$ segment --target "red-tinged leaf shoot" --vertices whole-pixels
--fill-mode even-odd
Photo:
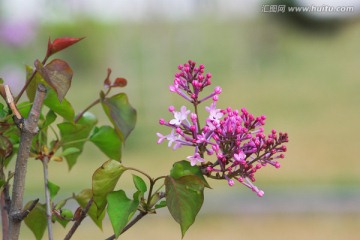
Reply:
[[[78,42],[83,39],[84,39],[84,37],[80,38],[76,38],[65,37],[61,38],[56,38],[52,43],[49,37],[48,43],[48,47],[46,57],[47,58],[56,53]]]
[[[104,81],[104,86],[105,88],[109,88],[111,86],[111,82],[110,77],[112,71],[111,68],[108,68],[107,71],[107,75]]]
[[[124,78],[116,78],[114,82],[111,86],[112,87],[125,87],[127,84],[127,80]]]

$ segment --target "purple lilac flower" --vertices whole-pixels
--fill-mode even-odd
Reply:
[[[233,186],[236,180],[256,193],[260,197],[264,195],[264,192],[254,185],[256,172],[265,166],[270,165],[276,168],[280,167],[278,160],[284,158],[284,153],[287,149],[284,143],[288,142],[288,137],[287,133],[277,133],[275,129],[267,136],[264,134],[265,116],[255,117],[244,108],[240,110],[234,110],[229,107],[225,109],[216,109],[216,103],[218,100],[218,96],[222,91],[220,87],[216,87],[212,93],[200,99],[199,95],[202,91],[204,87],[211,85],[211,73],[204,74],[204,64],[197,67],[194,61],[189,61],[177,68],[181,71],[175,74],[174,84],[170,86],[170,91],[175,92],[191,103],[194,107],[194,113],[182,106],[179,112],[175,111],[175,107],[170,106],[169,111],[173,113],[174,118],[168,122],[164,119],[160,119],[160,124],[172,128],[171,133],[165,136],[157,132],[159,138],[158,143],[161,143],[165,139],[169,141],[169,148],[174,144],[174,149],[184,146],[189,146],[194,147],[194,154],[187,157],[193,167],[198,163],[204,174],[211,178],[220,179],[224,179],[228,181],[229,186]],[[205,109],[209,114],[202,126],[198,118],[198,105],[203,102],[210,99],[213,101]],[[188,120],[189,113],[191,121]],[[216,157],[209,157],[212,155]]]

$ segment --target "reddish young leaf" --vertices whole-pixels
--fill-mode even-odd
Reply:
[[[62,38],[58,38],[51,42],[50,37],[48,43],[48,47],[46,56],[49,57],[53,54],[62,50],[76,43],[84,38],[85,37],[79,38],[73,38],[66,37]]]
[[[44,67],[40,61],[38,60],[35,61],[35,66],[37,70],[44,79],[56,92],[58,96],[59,101],[61,102],[65,96],[71,85],[72,75],[73,77],[73,72],[69,65],[64,61],[59,59],[54,59],[48,64]]]
[[[105,80],[104,81],[104,86],[105,88],[109,88],[111,85],[110,77],[111,73],[112,70],[109,68],[107,70],[107,76]]]
[[[127,80],[124,78],[116,78],[114,82],[111,86],[112,87],[125,87],[127,84]]]

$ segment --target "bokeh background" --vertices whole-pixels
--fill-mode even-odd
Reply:
[[[85,40],[56,56],[69,62],[75,73],[71,89],[67,96],[78,113],[97,97],[108,67],[112,68],[113,75],[128,78],[128,86],[124,89],[138,113],[138,122],[124,149],[123,164],[146,170],[152,176],[166,175],[174,162],[183,159],[190,154],[190,148],[173,151],[164,144],[156,145],[156,132],[167,133],[168,129],[158,126],[159,118],[171,119],[167,109],[169,105],[182,106],[181,98],[167,91],[178,65],[190,59],[205,64],[207,71],[212,73],[214,86],[221,85],[223,92],[218,103],[220,107],[246,108],[255,115],[267,115],[266,133],[274,129],[289,132],[288,151],[280,169],[264,168],[257,174],[257,186],[265,191],[265,196],[261,199],[240,184],[230,187],[224,182],[209,181],[213,189],[205,191],[205,203],[195,223],[183,238],[188,240],[213,239],[360,239],[360,163],[359,159],[360,81],[360,5],[358,1],[335,1],[305,0],[301,1],[179,0],[121,0],[2,0],[0,4],[0,74],[16,93],[25,82],[24,64],[32,65],[35,59],[42,59],[45,54],[48,38],[86,36]],[[69,172],[65,163],[51,163],[49,179],[62,187],[58,199],[62,199],[91,186],[91,174],[107,159],[89,142],[77,165]],[[180,229],[165,208],[156,215],[147,217],[120,239],[181,239]],[[43,198],[41,164],[30,160],[26,188],[26,199]],[[73,239],[104,239],[112,234],[111,224],[105,219],[103,230],[99,230],[87,218]],[[309,13],[288,11],[288,6],[353,7],[353,11],[345,12],[315,10]],[[118,186],[133,191],[130,176],[124,176]],[[55,225],[56,239],[62,239],[67,231]],[[33,239],[32,233],[24,226],[21,239]],[[286,5],[286,12],[282,13],[272,7]],[[101,115],[101,107],[96,107],[91,111]],[[99,122],[109,124],[103,114]]]

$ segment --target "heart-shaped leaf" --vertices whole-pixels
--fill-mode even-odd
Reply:
[[[71,85],[72,75],[73,77],[73,72],[69,65],[64,61],[60,59],[54,59],[48,64],[44,67],[40,61],[38,60],[35,61],[35,66],[37,70],[46,82],[56,91],[58,98],[60,102],[63,100]]]
[[[75,198],[79,205],[84,209],[92,197],[92,190],[90,189],[85,189],[75,196]],[[97,214],[97,208],[94,202],[92,204],[89,209],[88,214],[90,217],[99,228],[102,229],[102,221],[105,215],[105,212],[103,212],[99,217]]]
[[[139,205],[138,196],[139,192],[134,194],[134,201],[128,198],[123,190],[112,192],[107,195],[107,199],[108,205],[107,210],[116,238],[118,237],[137,209]]]
[[[122,140],[124,141],[135,127],[136,119],[137,116],[136,111],[129,103],[127,95],[124,93],[120,93],[108,98],[101,98],[103,108],[107,116],[114,126],[116,131]]]
[[[204,198],[203,192],[204,188],[204,184],[202,180],[198,177],[194,175],[188,175],[176,179],[170,176],[165,177],[166,197],[166,203],[169,210],[175,221],[179,223],[181,227],[182,236],[184,236],[189,227],[194,223],[196,216],[200,210],[202,206]]]
[[[28,228],[32,231],[35,236],[36,240],[41,240],[43,236],[47,226],[46,207],[46,205],[44,204],[37,203],[36,205],[24,220]],[[25,205],[25,209],[29,207],[32,202],[32,200]]]
[[[68,100],[65,99],[64,98],[62,102],[59,101],[54,90],[50,89],[49,88],[46,97],[44,101],[44,105],[45,105],[50,109],[62,117],[66,120],[72,123],[75,115],[74,110],[71,104]]]
[[[100,128],[96,127],[91,135],[90,140],[92,142],[104,153],[110,158],[119,161],[121,160],[122,144],[122,143],[118,136],[116,132],[112,127],[108,126],[101,126]]]
[[[108,193],[113,191],[120,177],[127,169],[121,164],[118,161],[110,160],[105,162],[102,166],[95,171],[92,178],[92,187],[94,202],[97,207],[97,214],[98,216],[103,213],[107,203],[106,198]]]
[[[190,175],[194,175],[198,177],[203,183],[205,187],[210,188],[211,188],[204,177],[199,167],[197,166],[191,166],[190,162],[183,160],[173,164],[173,166],[170,172],[170,176],[176,179],[185,176]]]
[[[64,122],[57,125],[60,131],[61,139],[63,151],[65,151],[69,148],[75,148],[79,150],[65,156],[70,169],[73,167],[82,151],[85,143],[91,131],[97,122],[96,118],[92,113],[86,112],[79,120],[76,124],[69,122]]]

